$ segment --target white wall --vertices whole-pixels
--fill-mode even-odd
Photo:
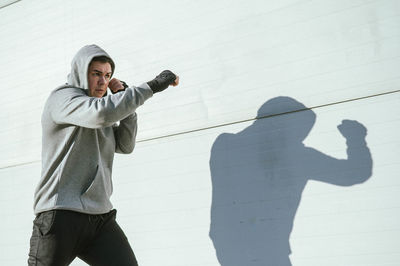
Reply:
[[[394,0],[354,0],[204,1],[33,1],[23,0],[0,9],[0,91],[0,171],[0,206],[4,213],[0,228],[0,265],[22,265],[26,262],[33,217],[32,206],[33,192],[40,175],[40,115],[45,100],[52,89],[65,82],[72,56],[84,45],[96,43],[110,53],[117,65],[115,76],[133,85],[149,80],[166,67],[180,74],[181,85],[156,95],[138,110],[140,128],[135,152],[127,156],[115,156],[113,203],[118,210],[118,219],[126,233],[142,266],[164,265],[179,266],[198,265],[237,266],[227,260],[234,258],[242,259],[239,265],[291,265],[286,261],[289,242],[291,251],[290,259],[293,266],[326,265],[400,265],[400,259],[400,184],[397,177],[400,170],[399,148],[400,14],[399,2]],[[357,159],[349,168],[321,167],[316,160],[304,160],[295,132],[306,131],[305,145],[336,160],[346,159],[346,141],[336,128],[345,119],[357,120],[368,130],[366,139],[372,158],[372,165]],[[269,115],[298,109],[277,96],[288,96],[312,110],[254,120],[260,107],[269,100],[278,99],[279,106],[269,109]],[[315,180],[303,174],[312,169],[323,170],[330,179]],[[366,175],[367,180],[350,186],[354,168]],[[309,133],[304,123],[313,112],[317,121]],[[348,129],[359,139],[360,134],[353,123]],[[219,180],[221,176],[234,178],[234,184]],[[210,229],[219,240],[213,242],[209,235]],[[360,151],[355,154],[362,159],[365,154]],[[218,222],[229,222],[223,229]],[[73,265],[84,265],[77,259]],[[371,166],[373,175],[366,174]],[[224,220],[225,214],[233,217]]]

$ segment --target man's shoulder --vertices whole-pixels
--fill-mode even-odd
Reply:
[[[87,95],[86,91],[84,89],[67,84],[66,84],[59,86],[54,89],[51,93],[51,94],[58,93],[76,93],[84,95]]]
[[[59,86],[52,90],[49,95],[46,101],[45,108],[51,108],[49,109],[57,108],[58,105],[65,102],[77,97],[87,96],[87,93],[81,88],[76,87],[66,84]]]

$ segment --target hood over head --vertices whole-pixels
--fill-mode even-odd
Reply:
[[[71,71],[68,75],[67,80],[68,85],[81,88],[87,90],[89,89],[87,76],[88,68],[90,63],[94,57],[102,56],[106,56],[112,60],[112,59],[103,49],[93,43],[92,45],[87,45],[81,48],[77,53],[73,59],[71,63]],[[112,72],[114,72],[114,66],[112,63]]]

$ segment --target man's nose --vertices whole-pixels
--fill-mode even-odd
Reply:
[[[100,76],[99,79],[98,83],[101,84],[101,85],[106,83],[106,78],[102,76]]]

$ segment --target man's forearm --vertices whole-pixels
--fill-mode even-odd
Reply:
[[[136,137],[137,133],[137,117],[136,113],[130,115],[122,120],[120,122],[119,126],[115,126],[114,128],[114,132],[116,143],[116,148],[115,150],[117,153],[128,154],[132,152],[135,146]]]
[[[154,94],[145,82],[143,85],[136,88],[128,88],[125,92],[100,98],[89,97],[82,92],[81,90],[68,88],[64,89],[60,89],[54,92],[51,97],[46,112],[50,112],[51,116],[55,123],[60,124],[71,124],[83,127],[92,128],[101,128],[110,126],[131,114],[149,98]]]

